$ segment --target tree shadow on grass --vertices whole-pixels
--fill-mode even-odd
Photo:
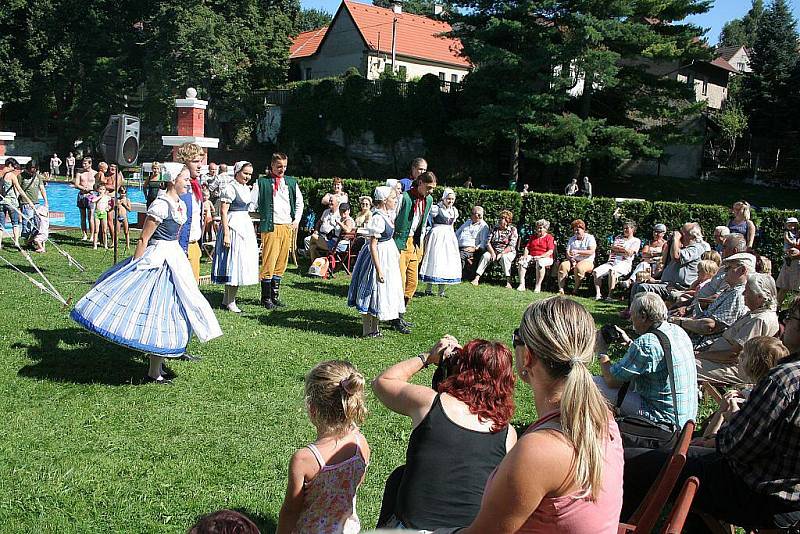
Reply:
[[[111,343],[82,329],[76,327],[51,330],[37,329],[28,329],[28,333],[37,340],[32,344],[16,343],[11,348],[27,350],[27,356],[36,363],[24,366],[17,373],[22,377],[80,384],[94,384],[123,385],[141,382],[147,371],[149,365],[140,353]]]
[[[315,309],[305,309],[299,310],[295,309],[283,310],[277,309],[267,314],[258,316],[258,320],[265,325],[296,329],[332,336],[344,336],[353,337],[361,334],[361,323],[360,316]]]
[[[242,513],[250,518],[256,525],[262,534],[266,534],[275,532],[277,528],[277,522],[275,516],[272,514],[262,514],[251,511],[246,508],[237,507],[232,510]]]
[[[288,286],[288,289],[297,289],[326,294],[340,298],[346,298],[349,290],[349,285],[335,284],[328,282],[315,279],[313,280],[308,280],[296,281]]]

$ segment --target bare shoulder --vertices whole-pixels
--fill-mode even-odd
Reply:
[[[294,452],[290,460],[289,467],[290,472],[299,475],[301,473],[306,480],[312,479],[319,469],[319,465],[311,450],[306,447],[303,447]]]
[[[519,437],[518,441],[509,454],[518,465],[522,472],[535,472],[540,482],[548,492],[554,491],[563,486],[565,479],[571,475],[571,469],[574,459],[574,450],[562,433],[551,429],[543,429],[535,432],[526,433]]]

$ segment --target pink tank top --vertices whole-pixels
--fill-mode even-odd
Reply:
[[[356,432],[356,451],[353,456],[337,464],[327,465],[316,446],[312,444],[307,446],[315,457],[320,467],[319,473],[304,486],[304,506],[295,528],[292,534],[357,534],[360,530],[360,521],[355,510],[356,493],[367,467],[360,448],[360,434]]]
[[[602,487],[597,500],[593,502],[581,496],[582,491],[559,497],[544,497],[538,507],[517,532],[517,534],[548,533],[556,532],[570,534],[613,534],[617,532],[623,497],[623,468],[624,464],[622,442],[617,425],[613,418],[609,418],[609,439],[606,443],[605,458],[602,480]],[[525,433],[545,429],[551,429],[562,432],[558,412],[552,412],[532,424]],[[490,488],[494,477],[494,472],[487,481],[484,497]]]

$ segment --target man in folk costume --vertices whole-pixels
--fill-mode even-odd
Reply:
[[[417,288],[419,263],[423,256],[423,233],[433,201],[431,194],[436,185],[436,176],[431,172],[425,172],[417,177],[409,190],[403,193],[398,206],[395,221],[394,240],[400,252],[400,268],[406,305],[410,302]],[[401,315],[398,321],[407,327],[414,326]]]
[[[187,223],[182,226],[179,236],[179,243],[187,254],[195,279],[199,284],[200,274],[200,264],[201,250],[198,242],[202,236],[202,212],[201,208],[203,200],[199,179],[199,170],[205,158],[205,153],[202,147],[194,143],[184,143],[177,150],[176,159],[185,165],[190,174],[189,183],[186,192],[178,194],[187,206]]]
[[[252,195],[253,203],[257,205],[260,218],[259,230],[261,234],[262,254],[260,275],[261,291],[261,303],[265,308],[271,309],[285,305],[279,300],[280,284],[287,266],[291,241],[301,219],[304,207],[303,198],[296,178],[285,175],[288,159],[284,153],[274,153],[272,157],[268,176],[261,176],[253,186]]]

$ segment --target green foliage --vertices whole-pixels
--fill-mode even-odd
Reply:
[[[719,45],[724,46],[743,46],[752,47],[755,41],[758,23],[759,19],[764,11],[764,4],[763,0],[753,0],[751,9],[740,19],[734,19],[725,23],[719,37]]]
[[[313,30],[327,26],[332,21],[333,15],[324,10],[311,8],[313,9],[301,9],[298,14],[294,28],[294,33],[297,34],[307,31]]]
[[[451,132],[471,144],[520,141],[524,155],[548,165],[576,165],[590,161],[602,161],[614,164],[633,157],[653,157],[680,132],[687,119],[697,115],[700,109],[686,87],[647,71],[644,61],[685,64],[709,54],[694,41],[701,30],[693,25],[677,23],[689,15],[708,11],[709,0],[665,0],[657,2],[618,0],[611,2],[542,0],[538,1],[466,0],[457,4],[465,9],[453,34],[462,40],[465,54],[479,67],[466,79],[464,116],[451,126]],[[582,94],[573,97],[570,91],[582,87]],[[647,21],[654,19],[663,21],[655,25]]]
[[[444,8],[444,13],[450,13],[454,11],[454,2],[448,0],[444,1],[434,0],[401,0],[397,2],[393,0],[373,0],[373,5],[380,7],[391,9],[395,3],[401,3],[403,12],[406,12],[430,17],[434,17],[434,9],[437,4]]]
[[[748,123],[748,117],[739,105],[734,103],[725,106],[723,110],[715,117],[715,119],[720,128],[723,139],[728,143],[728,147],[729,153],[734,153],[736,141],[743,136],[747,129]]]

